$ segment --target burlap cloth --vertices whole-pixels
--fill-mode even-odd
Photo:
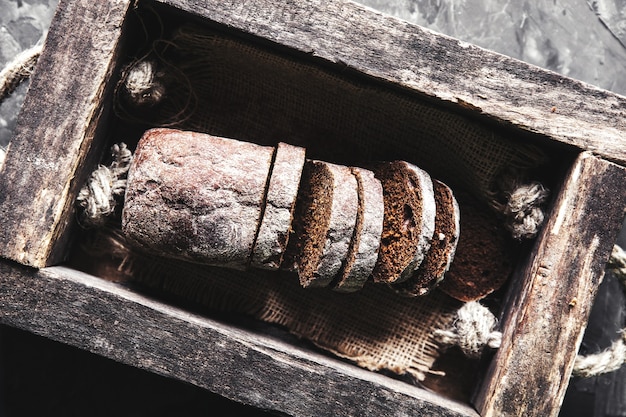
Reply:
[[[81,269],[110,280],[138,285],[139,290],[148,290],[158,296],[165,296],[168,302],[182,302],[186,307],[201,308],[201,312],[230,313],[241,314],[281,327],[327,351],[367,369],[389,371],[399,375],[407,374],[418,380],[423,380],[440,354],[441,347],[432,334],[433,330],[446,328],[461,303],[438,291],[424,297],[416,298],[401,297],[385,286],[370,284],[360,291],[352,294],[337,293],[327,289],[302,289],[297,278],[286,273],[260,270],[240,271],[194,264],[161,258],[139,252],[127,246],[119,231],[104,228],[85,234],[71,262]]]
[[[354,166],[364,161],[402,159],[416,164],[453,187],[461,187],[488,206],[496,193],[496,178],[506,170],[528,171],[544,162],[544,155],[533,146],[516,142],[498,129],[437,106],[407,91],[374,83],[346,68],[331,67],[315,59],[190,26],[183,26],[169,38],[156,41],[146,58],[155,61],[165,88],[164,102],[148,109],[134,108],[119,88],[115,100],[117,114],[130,125],[143,127],[168,126],[271,145],[281,141],[305,147],[308,157]],[[438,291],[419,298],[403,298],[384,286],[370,284],[355,294],[339,294],[327,289],[301,289],[296,278],[284,274],[254,270],[243,272],[158,259],[128,250],[115,231],[111,260],[118,265],[103,274],[121,274],[139,282],[223,312],[243,313],[262,321],[278,325],[330,352],[371,370],[386,370],[423,380],[440,354],[441,347],[433,336],[434,330],[447,327],[461,303]]]

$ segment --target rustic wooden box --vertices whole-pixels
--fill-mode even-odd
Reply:
[[[53,22],[0,177],[0,278],[0,321],[136,366],[192,383],[234,400],[291,415],[557,416],[595,294],[623,217],[626,198],[625,98],[377,13],[350,1],[311,1],[305,2],[194,0],[80,0],[62,0]],[[110,142],[111,96],[120,71],[133,10],[146,4],[181,17],[255,38],[272,47],[310,55],[322,65],[347,69],[388,86],[417,94],[447,109],[503,126],[523,139],[562,153],[567,172],[558,181],[548,219],[529,254],[512,279],[502,317],[503,345],[487,366],[472,404],[461,404],[413,386],[286,343],[272,337],[244,330],[157,301],[63,265],[76,230],[74,202],[78,191]],[[214,341],[195,351],[193,340]]]

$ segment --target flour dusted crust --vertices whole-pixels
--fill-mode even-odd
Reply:
[[[301,176],[305,160],[306,149],[284,143],[279,143],[276,150],[269,183],[263,216],[251,259],[251,266],[275,270],[279,268],[282,262],[288,242]]]
[[[377,261],[383,225],[384,213],[383,190],[380,181],[375,177],[373,171],[353,166],[352,171],[357,181],[359,197],[359,207],[354,237],[351,243],[349,252],[343,267],[335,281],[333,289],[340,292],[352,292],[361,289],[370,276]]]
[[[434,231],[436,207],[434,197],[432,181],[427,173],[409,162],[403,161],[381,162],[374,166],[373,170],[383,186],[384,198],[385,216],[378,259],[372,275],[375,283],[387,283],[402,282],[409,278],[421,263],[430,246]]]
[[[346,257],[355,230],[358,207],[358,198],[356,178],[348,167],[309,159],[305,164],[296,212],[296,219],[294,226],[296,245],[294,263],[302,287],[323,287],[328,285],[338,273]]]
[[[129,241],[153,253],[196,262],[242,269],[248,264],[261,215],[274,148],[241,141],[192,132],[169,129],[153,129],[145,132],[138,144],[129,174],[122,217],[122,229]]]
[[[449,269],[454,257],[460,232],[460,210],[456,199],[451,189],[445,183],[435,180],[433,181],[436,206],[435,229],[430,248],[420,266],[407,281],[396,284],[392,284],[392,288],[402,295],[411,296],[419,296],[427,294],[443,280],[445,274]]]
[[[370,278],[376,283],[386,283],[400,294],[414,296],[426,294],[450,273],[452,280],[441,289],[457,299],[477,298],[497,286],[493,281],[461,278],[475,275],[475,270],[503,270],[491,260],[463,255],[456,269],[453,264],[459,240],[460,225],[459,204],[448,186],[431,178],[426,172],[406,161],[381,162],[364,168],[344,166],[317,160],[306,160],[304,148],[281,143],[276,148],[200,133],[160,128],[146,131],[137,146],[130,170],[122,215],[122,229],[130,243],[154,254],[200,263],[240,269],[250,267],[290,270],[296,273],[302,287],[329,287],[338,292],[352,292],[361,289]],[[473,233],[486,232],[487,226]],[[479,217],[478,225],[487,221]]]

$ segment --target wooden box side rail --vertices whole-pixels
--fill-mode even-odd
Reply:
[[[502,345],[493,359],[476,401],[477,407],[483,417],[523,416],[557,416],[562,403],[595,295],[622,221],[626,204],[626,194],[622,192],[626,184],[626,169],[585,152],[576,160],[557,198],[551,215],[538,238],[525,267],[520,270],[509,291],[507,310],[503,319],[503,338]]]
[[[131,0],[94,1],[90,0],[73,1],[61,0],[51,26],[16,127],[15,135],[10,144],[0,179],[0,255],[27,265],[40,267],[58,262],[66,255],[66,243],[69,237],[69,225],[72,221],[72,205],[86,175],[85,161],[96,153],[92,145],[101,149],[105,142],[93,139],[103,133],[96,128],[102,120],[106,119],[104,97],[112,91],[112,77],[115,70],[122,28]]]
[[[477,117],[482,115],[500,122],[585,150],[590,150],[608,159],[626,162],[626,98],[584,83],[431,31],[393,17],[387,16],[349,0],[292,2],[277,2],[273,0],[246,2],[231,0],[157,0],[224,26],[248,33],[293,49],[409,89],[472,112]]]
[[[119,285],[64,267],[53,267],[36,270],[0,261],[0,322],[87,350],[123,363],[188,382],[233,400],[268,410],[278,411],[293,416],[366,416],[479,417],[473,409],[418,388],[314,352],[305,351],[278,339],[250,332],[169,306],[130,291]]]

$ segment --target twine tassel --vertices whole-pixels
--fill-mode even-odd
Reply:
[[[499,348],[502,340],[502,333],[495,330],[497,323],[497,319],[489,310],[477,301],[466,302],[457,312],[456,316],[450,328],[446,330],[436,330],[434,336],[441,344],[449,346],[454,345],[459,347],[466,356],[472,358],[479,358],[484,351],[488,348],[495,349]]]
[[[513,239],[530,239],[536,236],[540,229],[544,221],[545,217],[543,205],[547,200],[550,192],[539,182],[535,181],[528,183],[521,183],[517,178],[508,178],[503,181],[502,189],[506,199],[506,203],[494,203],[495,208],[504,215],[505,226],[511,233]]]
[[[113,158],[112,162],[108,167],[100,165],[91,175],[87,182],[81,189],[77,198],[77,202],[83,210],[82,219],[85,226],[97,226],[103,224],[107,218],[113,213],[117,204],[116,198],[123,195],[126,189],[127,181],[127,174],[132,161],[132,153],[123,142],[112,146],[111,151]]]

